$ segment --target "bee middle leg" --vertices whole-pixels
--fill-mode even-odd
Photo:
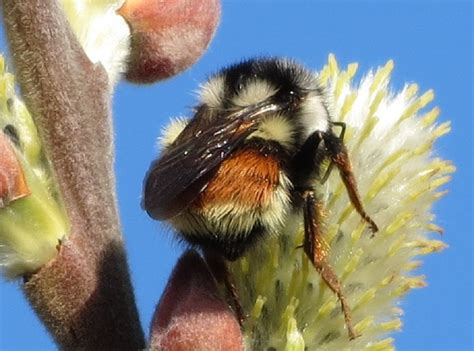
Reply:
[[[223,283],[229,295],[229,303],[233,308],[239,323],[242,327],[245,320],[245,317],[238,293],[234,282],[232,274],[229,270],[227,263],[224,258],[220,255],[212,251],[208,250],[203,250],[204,258],[208,266],[215,278],[218,283]]]
[[[342,291],[342,286],[337,276],[327,260],[328,250],[325,246],[325,243],[322,236],[321,227],[322,207],[321,203],[317,200],[313,190],[304,190],[302,194],[304,205],[304,224],[305,234],[303,247],[306,254],[325,283],[336,295],[339,299],[344,317],[346,327],[351,340],[358,336],[354,329],[352,322],[351,310]]]

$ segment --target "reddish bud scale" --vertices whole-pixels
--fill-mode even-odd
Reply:
[[[12,145],[8,138],[4,133],[0,131],[0,208],[12,201],[26,196],[30,193],[26,183],[25,177],[21,165],[18,160]]]
[[[154,350],[169,351],[167,350],[180,351],[190,350],[201,351],[213,350],[220,351],[243,351],[243,340],[239,324],[227,303],[220,299],[215,281],[206,265],[196,252],[188,251],[179,260],[165,289],[152,321],[150,349]]]
[[[131,53],[129,58],[128,69],[125,76],[130,81],[140,83],[150,83],[170,77],[184,70],[197,61],[209,45],[218,24],[220,15],[220,0],[170,0],[166,1],[150,0],[127,0],[117,12],[127,21],[131,29]]]

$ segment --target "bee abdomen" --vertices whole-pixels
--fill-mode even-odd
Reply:
[[[227,259],[235,259],[242,255],[258,238],[276,231],[283,223],[290,206],[290,182],[281,168],[281,161],[277,154],[262,153],[260,149],[250,148],[242,148],[223,161],[213,178],[199,196],[186,211],[172,219],[172,223],[185,240],[193,244],[215,249],[223,252]]]

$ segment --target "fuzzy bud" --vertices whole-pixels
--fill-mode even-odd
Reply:
[[[219,298],[218,289],[212,276],[204,262],[196,252],[188,251],[181,257],[176,266],[155,313],[151,328],[151,335],[150,350],[174,351],[185,350],[243,351],[243,340],[239,325],[233,313],[226,302]]]
[[[220,15],[220,2],[216,0],[170,0],[166,1],[150,0],[127,0],[117,12],[127,21],[131,29],[131,51],[128,64],[128,69],[125,76],[129,81],[140,83],[150,83],[170,77],[184,70],[197,61],[206,49],[216,29]]]

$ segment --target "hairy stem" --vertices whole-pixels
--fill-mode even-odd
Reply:
[[[103,349],[136,349],[144,347],[144,340],[134,299],[121,237],[115,195],[115,180],[113,172],[113,134],[110,107],[111,93],[106,74],[102,66],[91,63],[74,36],[56,0],[2,0],[5,27],[18,79],[23,96],[37,126],[46,154],[52,165],[57,183],[71,223],[71,231],[60,247],[58,257],[28,279],[24,286],[26,296],[55,339],[62,348]]]

